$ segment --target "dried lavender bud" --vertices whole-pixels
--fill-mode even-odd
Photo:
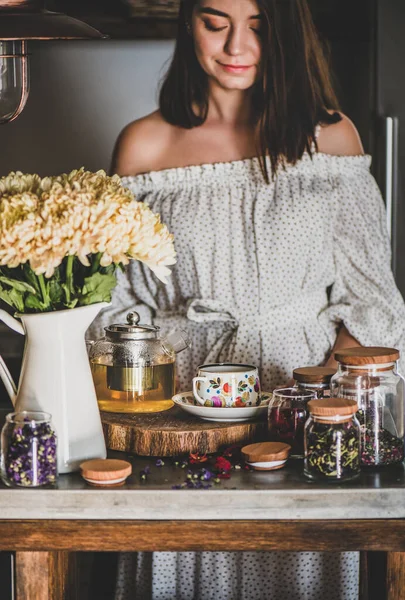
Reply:
[[[324,477],[334,480],[342,480],[352,478],[358,475],[360,471],[360,459],[358,429],[354,428],[352,421],[337,424],[319,423],[314,424],[307,432],[305,471],[309,476]]]
[[[17,486],[34,487],[55,483],[57,475],[56,440],[56,436],[50,424],[45,422],[37,423],[27,420],[24,424],[11,430],[7,445],[4,451],[4,469],[7,481]]]

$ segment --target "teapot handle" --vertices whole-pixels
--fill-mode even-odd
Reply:
[[[14,407],[15,405],[17,394],[17,389],[13,379],[3,359],[0,355],[0,377],[13,404]]]

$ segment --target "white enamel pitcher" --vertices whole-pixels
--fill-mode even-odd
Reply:
[[[54,312],[16,315],[21,322],[0,308],[0,319],[12,329],[26,337],[21,373],[18,390],[2,358],[0,356],[0,376],[12,401],[15,411],[42,411],[50,413],[57,437],[58,473],[66,473],[78,470],[80,463],[91,458],[106,458],[106,450],[99,411],[84,338],[85,332],[100,310],[109,305],[108,303],[98,303],[87,306]]]

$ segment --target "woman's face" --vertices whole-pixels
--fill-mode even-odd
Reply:
[[[253,0],[200,0],[193,13],[192,28],[196,55],[201,66],[208,76],[224,89],[233,90],[248,90],[258,79],[261,54],[260,27],[261,23],[260,13],[257,3]]]

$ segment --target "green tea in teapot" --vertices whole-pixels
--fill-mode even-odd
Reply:
[[[174,405],[172,398],[175,392],[174,386],[175,378],[175,362],[149,366],[145,365],[139,366],[132,366],[106,365],[91,359],[91,367],[100,411],[120,413],[149,413],[158,412],[170,409]]]

